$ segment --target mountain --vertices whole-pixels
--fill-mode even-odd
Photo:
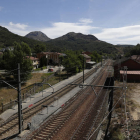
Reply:
[[[45,34],[40,31],[33,31],[35,32],[31,32],[25,36],[25,37],[36,40],[45,42],[46,41],[50,40],[50,38],[45,35]]]
[[[111,44],[100,40],[94,36],[92,35],[83,35],[85,34],[71,32],[64,35],[55,39],[51,39],[45,42],[35,40],[25,37],[20,36],[15,34],[11,32],[7,29],[3,27],[0,26],[0,48],[12,46],[15,41],[19,43],[24,42],[28,44],[34,51],[35,46],[42,46],[42,45],[46,46],[47,51],[63,52],[63,51],[68,49],[69,50],[94,51],[101,52],[109,54],[114,53],[114,54],[118,53],[118,51],[115,46]]]
[[[126,47],[134,47],[136,45],[124,44],[117,44],[117,46]]]
[[[118,52],[114,45],[108,43],[97,39],[95,36],[91,35],[86,35],[79,33],[69,32],[71,33],[67,33],[67,34],[62,36],[55,39],[50,40],[46,42],[47,44],[47,46],[51,46],[53,48],[59,48],[61,50],[69,49],[70,50],[79,50],[90,51],[94,51],[106,53],[114,53]]]
[[[35,45],[41,44],[45,44],[45,43],[31,39],[17,35],[11,32],[7,29],[1,26],[0,27],[0,48],[4,47],[13,46],[13,44],[15,41],[19,43],[23,42],[27,43],[32,49]]]
[[[67,40],[68,41],[81,39],[87,41],[98,41],[98,40],[95,36],[91,35],[85,35],[81,33],[77,33],[72,32],[68,33],[67,34],[62,36],[62,37],[57,38],[54,40]]]

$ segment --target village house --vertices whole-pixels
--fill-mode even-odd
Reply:
[[[62,56],[66,56],[66,54],[55,52],[42,52],[37,54],[37,58],[40,59],[42,57],[44,57],[48,59],[48,64],[53,64],[51,63],[59,64],[60,61],[59,57]]]
[[[91,61],[91,57],[86,54],[82,54],[80,55],[84,56],[85,60],[86,63]]]
[[[127,81],[130,82],[140,82],[140,63],[137,61],[131,58],[123,58],[125,59],[121,59],[115,62],[114,65],[114,76],[116,79],[120,79],[121,81],[123,80],[124,72],[124,66],[127,66]]]
[[[132,58],[130,59],[136,60],[134,61],[140,62],[140,55],[134,55],[130,57]]]
[[[28,58],[32,61],[32,66],[33,64],[34,69],[37,69],[39,65],[39,59],[35,57],[29,56],[25,56]]]

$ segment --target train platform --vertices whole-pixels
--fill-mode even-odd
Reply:
[[[83,75],[83,72],[81,72],[71,77],[56,84],[51,87],[44,90],[28,98],[23,102],[22,103],[22,107],[23,109],[31,107],[37,102],[42,99],[52,94],[53,90],[54,90],[54,92],[71,83],[78,78]],[[57,99],[49,106],[43,110],[42,111],[42,112],[36,115],[32,118],[32,122],[31,123],[35,125],[32,125],[32,127],[33,129],[37,127],[42,121],[48,117],[57,110],[68,100],[82,88],[76,87],[67,94],[57,100]],[[9,109],[4,112],[0,115],[0,118],[4,120],[5,121],[11,117],[13,115],[18,112],[18,105],[16,105],[11,109]],[[86,80],[85,79],[85,83],[89,83],[93,78],[100,70],[99,68],[96,73],[95,73]],[[86,73],[92,69],[85,69],[85,73]],[[98,65],[102,65],[99,63],[92,68],[93,69]]]
[[[44,107],[44,109],[39,113],[34,116],[31,121],[31,129],[33,130],[37,129],[40,125],[42,123],[50,117],[51,115],[56,113],[61,110],[67,101],[72,97],[79,91],[82,89],[78,87],[80,86],[78,86],[76,87],[72,90],[57,100],[54,101],[50,106]],[[96,76],[100,71],[102,69],[100,68],[96,71],[98,72],[93,73],[88,79],[86,79],[84,83],[86,84],[84,85],[89,84],[90,84],[90,83]],[[87,86],[82,87],[84,88]],[[90,93],[85,93],[88,94]]]

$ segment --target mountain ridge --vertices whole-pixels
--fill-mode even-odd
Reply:
[[[50,40],[50,38],[45,34],[40,31],[35,31],[31,32],[26,35],[25,36],[25,37],[36,40],[45,42],[46,41]]]
[[[97,41],[98,40],[95,36],[88,34],[90,35],[85,35],[81,33],[70,32],[64,35],[54,39],[55,40],[70,40],[75,38],[76,39],[84,39],[88,41],[92,41],[90,40],[94,41],[92,40]]]
[[[62,52],[66,50],[76,50],[91,51],[95,51],[99,52],[108,53],[109,54],[114,53],[114,54],[118,52],[114,45],[111,44],[100,40],[94,36],[92,35],[85,35],[81,33],[78,33],[70,32],[66,34],[55,39],[51,39],[47,41],[44,42],[35,40],[25,37],[20,36],[15,34],[11,32],[7,29],[3,27],[0,26],[0,48],[4,47],[13,46],[13,44],[15,41],[19,43],[24,42],[28,44],[32,49],[33,51],[35,46],[45,45],[47,51],[55,51]]]

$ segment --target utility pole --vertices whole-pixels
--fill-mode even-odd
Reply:
[[[18,93],[18,114],[19,120],[18,118],[19,122],[19,134],[22,132],[23,124],[22,109],[22,105],[21,94],[21,87],[20,74],[20,65],[18,62],[18,91],[17,89]]]
[[[84,53],[83,56],[83,85],[84,83],[84,64],[85,62],[84,57]]]
[[[61,61],[60,63],[61,59],[59,57],[59,83],[61,80],[61,67],[60,69]]]
[[[101,68],[102,66],[102,55],[101,57]]]
[[[17,71],[18,75],[18,88],[16,88],[5,81],[4,80],[0,81],[5,83],[16,90],[17,90],[18,96],[18,114],[19,128],[19,133],[20,135],[23,129],[23,123],[22,110],[22,106],[21,93],[21,87],[20,74],[20,65],[18,62],[18,73]]]

